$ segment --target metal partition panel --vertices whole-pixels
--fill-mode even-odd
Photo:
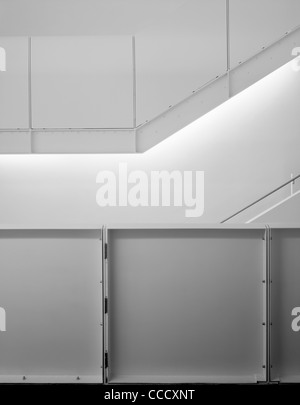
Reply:
[[[4,309],[6,314],[6,332],[0,332],[0,382],[102,382],[102,376],[102,263],[101,232],[97,230],[0,230],[0,307]]]
[[[109,382],[253,382],[265,379],[266,356],[265,345],[266,331],[265,324],[265,285],[262,281],[266,276],[266,242],[264,238],[265,229],[112,229],[108,230],[108,370]]]
[[[300,382],[300,229],[272,229],[271,254],[271,275],[272,279],[271,298],[271,320],[272,324],[271,329],[271,379],[283,382]]]

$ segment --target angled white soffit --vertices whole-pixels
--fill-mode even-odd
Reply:
[[[13,55],[15,65],[12,70],[8,60],[5,75],[0,75],[0,121],[0,154],[35,153],[129,153],[144,152],[296,57],[291,50],[300,47],[300,0],[177,0],[176,7],[170,8],[156,18],[147,19],[147,24],[143,28],[132,25],[132,36],[129,24],[121,35],[104,37],[97,33],[92,37],[54,37],[52,32],[47,33],[48,37],[39,37],[37,31],[27,32],[33,37],[19,36],[0,37],[0,47],[6,48]],[[77,53],[76,44],[89,44],[79,49],[87,49],[88,69],[82,64],[77,72],[70,73],[70,66],[74,65]],[[100,45],[97,58],[91,50]],[[74,32],[65,31],[63,35],[79,35]],[[78,76],[78,72],[84,72],[84,76]],[[69,55],[70,45],[74,52]],[[108,3],[100,0],[98,5]],[[133,0],[127,4],[137,5]],[[92,92],[94,98],[88,98]]]

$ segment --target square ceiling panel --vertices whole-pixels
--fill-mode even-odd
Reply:
[[[105,37],[32,37],[32,112],[33,128],[131,128],[133,124],[133,83],[132,38],[128,36],[110,36]]]

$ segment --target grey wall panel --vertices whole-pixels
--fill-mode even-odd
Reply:
[[[109,340],[109,382],[234,382],[263,380],[264,347],[263,343],[264,329],[262,325],[263,315],[263,290],[264,254],[263,229],[239,230],[130,230],[109,230],[108,234]]]
[[[137,124],[141,124],[167,110],[169,106],[177,103],[207,82],[226,71],[226,24],[225,0],[190,0],[174,11],[167,18],[159,18],[136,34],[136,64],[137,86]]]
[[[32,37],[32,101],[33,127],[38,128],[106,128],[133,127],[133,75],[132,52],[132,38],[127,36],[101,37]]]
[[[272,272],[272,315],[271,319],[272,323],[272,339],[271,374],[273,380],[279,380],[282,382],[300,382],[300,331],[294,331],[292,328],[292,322],[296,317],[292,315],[292,310],[300,306],[300,272],[299,268],[300,258],[300,229],[272,229],[272,254],[271,258]]]
[[[231,96],[235,95],[256,83],[259,87],[259,81],[265,77],[273,73],[273,77],[280,71],[284,71],[285,68],[289,68],[294,73],[293,66],[289,62],[296,57],[292,55],[292,51],[300,41],[300,28],[285,36],[274,44],[268,47],[257,55],[246,62],[241,64],[231,71],[230,76],[230,92]]]
[[[258,52],[264,47],[277,40],[281,37],[288,31],[300,25],[300,4],[299,0],[230,0],[230,60],[231,68],[244,61]]]
[[[0,154],[16,154],[31,153],[31,135],[29,131],[9,131],[5,132],[0,130]]]
[[[23,382],[22,377],[26,376],[26,382],[51,382],[51,376],[62,382],[102,382],[102,376],[102,317],[101,280],[102,276],[101,237],[100,231],[69,230],[71,231],[55,230],[44,231],[40,230],[0,230],[0,306],[5,309],[7,319],[6,332],[0,332],[0,382],[18,381]]]
[[[132,153],[136,151],[136,138],[134,130],[119,130],[111,130],[91,131],[87,130],[79,131],[34,131],[32,134],[32,149],[33,153],[52,153],[56,154],[63,153],[87,153],[91,154],[100,153]]]
[[[13,128],[28,128],[29,124],[28,103],[28,38],[24,37],[0,37],[0,47],[4,49],[6,57],[6,71],[0,70],[0,128],[8,129]]]
[[[87,0],[0,0],[0,35],[27,35],[31,36],[40,35],[108,35],[125,34],[130,35],[134,32],[138,31],[142,27],[162,15],[168,16],[169,11],[186,2],[185,0]]]

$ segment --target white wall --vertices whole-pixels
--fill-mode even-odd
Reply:
[[[300,73],[292,70],[288,64],[211,112],[146,153],[139,155],[64,155],[0,156],[0,224],[36,225],[79,224],[127,223],[213,222],[219,221],[290,178],[290,173],[300,174],[299,152],[300,148],[299,125]],[[100,208],[96,203],[96,176],[99,170],[117,170],[119,162],[128,162],[128,169],[151,170],[205,170],[205,215],[198,219],[185,219],[184,208],[126,208]]]
[[[155,20],[159,17],[164,17],[184,3],[191,0],[0,0],[0,35],[38,36],[49,35],[130,35],[137,32],[141,28]]]
[[[255,223],[274,224],[282,223],[295,225],[300,223],[300,201],[299,194],[298,194],[281,204],[271,210],[258,218],[254,221]]]

